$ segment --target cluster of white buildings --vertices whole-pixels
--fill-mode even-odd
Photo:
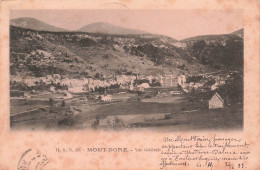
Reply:
[[[176,75],[164,75],[166,76],[161,76],[160,79],[160,84],[164,87],[177,87],[179,84],[180,86],[183,85],[185,82],[186,84],[186,76],[184,75],[174,76]]]
[[[110,95],[100,95],[102,101],[103,101],[107,102],[112,101],[112,96]]]
[[[225,84],[225,82],[229,75],[219,75],[215,76],[211,75],[202,75],[204,79],[198,82],[193,82],[187,83],[187,79],[185,75],[177,75],[179,76],[171,75],[166,75],[158,77],[151,76],[145,76],[139,77],[141,76],[127,75],[121,75],[115,76],[109,79],[103,80],[96,79],[90,78],[72,79],[68,78],[63,78],[58,74],[54,74],[52,75],[48,75],[45,77],[34,77],[22,78],[18,76],[12,77],[11,81],[21,82],[25,83],[29,87],[35,86],[42,83],[46,85],[56,85],[64,86],[68,87],[68,91],[72,93],[77,93],[89,91],[96,91],[100,87],[104,87],[102,88],[108,87],[112,85],[119,85],[121,89],[127,89],[131,90],[144,91],[145,88],[149,88],[151,83],[152,83],[153,79],[157,79],[160,83],[162,87],[174,87],[181,86],[184,92],[189,92],[193,89],[203,88],[205,82],[209,79],[214,79],[216,83],[209,87],[213,90],[217,89],[221,85]],[[149,81],[149,83],[144,83],[134,86],[134,82],[138,79],[144,79]],[[55,92],[55,87],[51,86],[50,91]]]
[[[73,79],[67,78],[63,78],[58,74],[54,74],[52,75],[48,75],[45,77],[31,77],[25,78],[25,79],[18,76],[17,76],[11,78],[11,83],[14,82],[22,82],[26,84],[26,85],[30,87],[35,86],[42,83],[46,85],[54,85],[67,86],[69,92],[76,93],[87,91],[95,91],[97,88],[102,87],[104,88],[109,86],[118,84],[121,87],[128,86],[126,87],[131,88],[131,86],[133,86],[134,81],[138,78],[137,76],[129,75],[119,75],[115,77],[110,79],[102,80],[90,78]],[[54,86],[51,86],[50,91],[54,91]],[[149,77],[151,82],[153,77]]]

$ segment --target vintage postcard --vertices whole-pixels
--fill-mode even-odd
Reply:
[[[118,1],[31,1],[1,1],[0,6],[1,25],[0,42],[0,114],[0,169],[17,169],[21,170],[48,169],[54,170],[95,169],[159,169],[234,170],[260,170],[260,148],[258,142],[260,138],[259,92],[260,78],[259,66],[260,38],[260,1],[254,0],[209,1],[205,0],[195,1],[188,0],[150,1],[123,0]]]

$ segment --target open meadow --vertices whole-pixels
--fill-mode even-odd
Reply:
[[[11,125],[13,129],[57,129],[85,129],[90,128],[94,129],[111,130],[118,129],[122,130],[131,129],[151,129],[163,131],[180,131],[203,130],[239,129],[243,129],[243,110],[242,105],[233,106],[220,109],[209,110],[207,101],[191,101],[186,94],[174,95],[162,97],[158,97],[154,96],[150,98],[146,98],[146,94],[121,93],[115,94],[114,100],[108,102],[104,102],[92,99],[86,94],[80,94],[76,95],[71,99],[65,100],[65,105],[62,106],[62,100],[61,95],[49,93],[44,95],[38,95],[37,98],[25,99],[18,99],[11,101]],[[54,101],[51,107],[48,100],[51,96]]]

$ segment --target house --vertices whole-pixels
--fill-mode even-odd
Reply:
[[[209,109],[222,108],[224,108],[224,101],[222,97],[216,92],[213,96],[209,101]]]
[[[112,99],[111,95],[101,95],[101,100],[107,102],[112,100]]]
[[[138,86],[137,88],[136,86],[136,91],[143,92],[144,92],[145,89],[142,87]]]
[[[203,84],[199,83],[195,83],[195,85],[193,86],[196,90],[197,89],[203,86]]]
[[[50,86],[50,91],[54,93],[56,92],[55,87],[54,86]]]
[[[131,92],[132,91],[134,90],[134,87],[132,83],[131,84],[129,88]]]
[[[137,87],[142,88],[146,89],[144,88],[150,88],[149,84],[147,83],[143,83]]]
[[[177,95],[181,94],[181,91],[170,91],[170,94],[173,95]]]
[[[189,90],[185,88],[181,89],[186,93],[189,93]]]
[[[166,75],[163,77],[162,75],[160,78],[160,82],[163,87],[172,87],[176,86],[177,88],[178,82],[178,78],[175,77],[177,76],[171,75]]]
[[[186,76],[185,75],[181,75],[177,77],[178,83],[178,85],[182,85],[182,84],[186,83]]]
[[[61,77],[59,74],[53,74],[53,76],[52,77],[56,79],[59,79],[60,81]]]
[[[31,97],[29,93],[24,93],[24,97],[28,99],[32,98]]]
[[[148,78],[150,85],[152,82],[153,76],[149,75],[151,76],[147,76],[147,80]]]
[[[217,89],[217,85],[215,84],[211,86],[211,90],[216,90]]]
[[[82,86],[77,86],[73,87],[68,87],[68,91],[72,93],[80,93],[84,92],[84,91]]]
[[[69,99],[73,98],[72,94],[70,92],[66,92],[65,94],[64,92],[64,96],[63,99]]]
[[[120,89],[127,89],[130,88],[126,85],[120,85]]]

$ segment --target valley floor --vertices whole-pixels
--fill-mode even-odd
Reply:
[[[62,95],[45,92],[33,96],[29,99],[21,98],[11,99],[11,109],[10,124],[12,130],[30,129],[33,130],[62,130],[85,129],[110,130],[145,130],[168,131],[196,131],[200,130],[204,131],[211,130],[243,130],[243,106],[238,104],[229,106],[222,109],[208,109],[207,101],[189,101],[186,94],[157,97],[156,96],[148,97],[142,94],[127,93],[113,94],[113,100],[109,102],[104,102],[91,98],[85,98],[86,94],[79,94],[70,99],[65,100],[66,104],[62,106]],[[48,100],[51,96],[54,100],[54,104],[50,107]]]

